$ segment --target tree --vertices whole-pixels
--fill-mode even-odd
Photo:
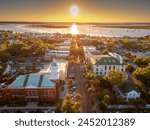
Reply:
[[[91,86],[88,90],[89,93],[95,93],[95,89],[92,87]]]
[[[103,99],[101,102],[100,100],[99,107],[100,105],[100,110],[102,110],[102,111],[107,109],[107,105]]]
[[[131,58],[132,55],[131,52],[127,52],[125,53],[126,57]]]
[[[91,44],[95,46],[97,46],[99,43],[97,39],[95,39],[91,41]]]
[[[110,96],[108,95],[104,95],[104,99],[105,103],[108,103],[110,99]]]
[[[135,43],[135,42],[128,39],[124,39],[119,41],[123,44],[124,48],[128,49],[129,50],[134,47]]]
[[[23,54],[24,53],[26,52],[22,52],[21,48],[22,49],[24,47],[28,48],[26,47],[28,47],[25,43],[21,42],[15,42],[17,43],[9,44],[8,48],[8,52],[13,56],[18,56]]]
[[[11,56],[11,55],[7,50],[7,46],[5,44],[1,44],[3,45],[0,45],[0,60],[5,61],[7,61]]]
[[[91,73],[87,75],[86,74],[86,78],[88,87],[94,86],[94,82],[96,81],[98,76],[95,74],[93,73]]]
[[[67,94],[65,97],[65,99],[62,104],[61,111],[61,112],[68,113],[74,113],[79,112],[79,102],[77,102],[71,98],[70,94]]]
[[[2,75],[4,70],[4,69],[1,65],[0,67],[0,75]]]
[[[55,112],[57,113],[61,113],[61,108],[63,100],[61,99],[60,98],[57,102],[57,103],[56,107],[57,105]]]
[[[137,68],[132,74],[137,80],[141,81],[144,85],[149,86],[150,86],[150,63],[149,66],[148,66],[144,68]]]
[[[77,103],[78,101],[79,103],[82,97],[81,94],[77,93],[76,96]]]
[[[139,57],[135,59],[134,62],[136,64],[139,66],[148,66],[148,65],[150,62],[150,57]]]
[[[104,76],[104,79],[109,82],[112,86],[116,86],[114,85],[120,86],[124,83],[126,82],[127,78],[127,76],[121,72],[116,70],[110,70],[109,73]]]
[[[126,69],[127,70],[131,73],[135,70],[133,66],[131,64],[127,64]]]
[[[73,86],[74,84],[74,80],[73,79],[69,79],[68,82],[69,86],[68,87],[69,91]]]
[[[131,60],[128,58],[123,58],[124,62],[129,62]]]
[[[69,82],[70,87],[71,86],[74,84],[74,80],[73,79],[69,79],[68,84]]]

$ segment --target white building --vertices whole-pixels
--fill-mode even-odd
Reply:
[[[53,80],[54,79],[58,79],[65,80],[67,76],[67,69],[68,65],[67,61],[63,60],[53,60],[53,61],[50,65],[50,79]]]
[[[115,58],[117,57],[109,56],[104,56],[102,57],[98,60],[97,61],[93,61],[93,67],[92,65],[93,69],[93,72],[100,76],[102,76],[108,73],[110,69],[111,70],[118,70],[122,72],[125,72],[125,63],[124,65],[123,60],[119,59]]]
[[[71,41],[68,39],[64,41],[65,42],[55,44],[56,48],[56,50],[49,50],[45,53],[44,60],[47,61],[51,60],[53,58],[58,58],[65,59],[69,56],[70,52],[70,47]]]
[[[47,50],[49,51],[45,54],[44,59],[46,61],[48,61],[53,58],[63,58],[64,59],[68,57],[70,53],[70,51],[68,50]]]
[[[39,72],[40,73],[48,74],[50,76],[50,80],[60,80],[58,79],[63,80],[65,80],[67,76],[67,72],[68,62],[64,60],[57,60],[53,59],[53,60],[50,64],[50,65],[45,67],[44,69]]]
[[[85,57],[85,61],[90,64],[92,64],[92,60],[91,62],[92,58],[96,60],[98,60],[101,56],[99,51],[97,51],[95,46],[84,46],[83,48]]]
[[[131,99],[135,100],[136,99],[140,98],[141,93],[140,92],[138,89],[136,89],[134,85],[130,83],[127,83],[122,86],[120,87],[115,86],[114,89],[114,91],[116,95],[122,97],[123,100],[126,101],[130,100]]]
[[[86,63],[90,65],[93,71],[93,73],[98,74],[96,75],[102,76],[108,73],[110,69],[114,70],[118,70],[124,72],[125,72],[125,65],[123,61],[123,58],[119,55],[115,53],[110,53],[107,55],[100,55],[100,52],[97,51],[95,47],[91,46],[87,46],[89,47],[84,47],[84,49],[85,59]]]

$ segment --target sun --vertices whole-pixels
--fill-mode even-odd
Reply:
[[[71,5],[70,11],[73,16],[77,16],[79,12],[79,8],[75,5],[73,5],[72,7]]]
[[[78,29],[76,24],[73,24],[71,28],[71,34],[74,35],[78,34]]]

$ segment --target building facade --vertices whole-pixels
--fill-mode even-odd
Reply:
[[[59,87],[56,82],[51,81],[47,75],[33,74],[29,75],[22,75],[18,77],[15,81],[6,88],[1,88],[0,90],[2,94],[3,97],[7,98],[7,100],[9,100],[13,99],[17,97],[20,97],[27,101],[38,101],[39,99],[46,100],[53,102],[55,102],[59,96]]]
[[[129,101],[130,99],[135,100],[139,98],[140,98],[141,93],[134,85],[130,83],[126,83],[126,84],[119,87],[118,86],[114,86],[114,91],[116,95],[117,96],[121,97],[124,101]]]
[[[114,57],[110,57],[112,56],[108,57],[103,57],[101,58],[97,61],[96,62],[93,66],[93,72],[98,75],[101,76],[102,76],[108,73],[110,69],[111,70],[117,70],[123,72],[125,72],[125,63],[124,65],[123,61],[121,61],[118,59]]]
[[[123,72],[125,72],[125,65],[123,61],[123,58],[119,55],[115,53],[110,53],[107,55],[100,55],[100,52],[97,51],[95,47],[91,46],[87,46],[89,47],[84,47],[85,60],[87,64],[91,66],[93,73],[94,73],[100,76],[103,76],[109,72],[109,70],[117,70]]]

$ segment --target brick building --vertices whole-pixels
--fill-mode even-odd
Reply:
[[[60,85],[58,81],[51,81],[48,76],[48,75],[35,74],[31,74],[29,75],[22,75],[18,77],[15,81],[6,88],[0,88],[1,97],[2,97],[9,101],[10,100],[15,99],[13,98],[19,97],[25,99],[27,101],[38,101],[39,99],[43,100],[47,100],[50,101],[55,102],[59,96],[59,87]]]

